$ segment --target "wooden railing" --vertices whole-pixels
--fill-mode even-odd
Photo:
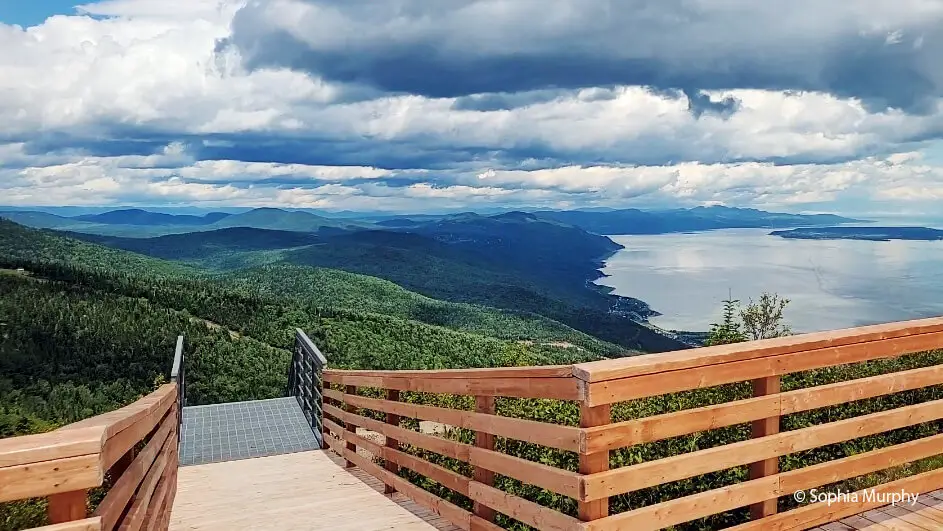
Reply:
[[[322,392],[322,371],[326,367],[327,361],[321,352],[301,329],[296,329],[295,344],[288,379],[288,395],[295,397],[303,413],[319,442],[323,445],[322,406],[323,401]]]
[[[72,424],[48,433],[10,438],[0,440],[0,503],[45,496],[48,500],[48,520],[52,525],[45,529],[60,531],[167,529],[176,489],[178,458],[178,384],[170,383],[126,407]],[[88,490],[108,486],[108,491],[92,513],[88,515]]]
[[[641,530],[662,528],[750,508],[733,521],[737,529],[806,529],[884,504],[878,498],[859,496],[859,502],[791,504],[784,501],[796,491],[831,485],[853,478],[887,478],[875,491],[921,493],[943,487],[943,468],[935,467],[904,477],[873,474],[943,454],[943,387],[943,356],[908,355],[943,347],[943,318],[868,327],[565,366],[433,371],[324,371],[324,432],[326,444],[347,461],[383,481],[389,493],[395,489],[465,529],[497,529],[496,513],[542,530]],[[864,452],[832,451],[832,459],[780,461],[803,452],[916,425],[927,427],[916,437],[868,447]],[[825,414],[825,420],[780,431],[781,418],[872,398],[888,402],[873,402],[863,415]],[[707,482],[707,488],[681,486],[647,503],[626,495],[738,468],[722,486]],[[753,424],[739,440],[701,447],[695,435]],[[681,437],[690,437],[667,454],[638,451],[625,467],[619,453]],[[566,426],[535,420],[547,406],[580,413]],[[416,428],[416,421],[430,421],[461,429],[446,436]],[[531,399],[499,398],[507,411],[529,411],[531,419],[498,415],[495,397]],[[646,411],[637,405],[648,403],[665,407],[648,416],[630,412]],[[780,390],[781,376],[792,374],[787,391]],[[610,499],[618,499],[621,512],[610,511]],[[425,478],[423,489],[408,478]],[[726,391],[703,397],[709,388]],[[514,448],[514,456],[499,448]]]

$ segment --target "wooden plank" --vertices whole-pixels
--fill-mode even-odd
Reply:
[[[780,513],[758,521],[753,521],[730,528],[731,531],[799,531],[866,511],[883,505],[884,501],[878,501],[864,494],[873,490],[865,489],[855,493],[858,501],[850,501],[843,503],[830,505],[823,503],[810,504],[793,510]],[[941,468],[873,487],[875,493],[890,493],[902,491],[912,493],[928,492],[943,484],[943,468]]]
[[[934,349],[943,345],[943,331],[918,335],[780,355],[714,365],[584,384],[583,399],[591,405],[617,402],[676,392],[793,373],[808,370],[877,359],[897,357],[907,354]]]
[[[110,437],[147,416],[155,409],[162,409],[166,407],[168,401],[173,402],[177,401],[177,384],[171,383],[163,385],[155,391],[135,402],[120,409],[90,418],[65,426],[59,430],[70,430],[90,426],[104,426],[106,430],[106,438]]]
[[[0,468],[0,502],[19,500],[34,497],[46,496],[97,487],[103,483],[104,472],[97,454],[93,454],[24,465]]]
[[[172,449],[167,466],[166,466],[160,479],[146,511],[144,527],[147,531],[154,531],[160,529],[162,523],[170,509],[167,503],[167,499],[171,491],[171,482],[174,481],[174,474],[176,471],[178,463],[178,459]]]
[[[160,427],[145,447],[138,454],[126,471],[119,477],[103,500],[99,504],[94,514],[102,517],[103,528],[108,531],[114,528],[138,487],[144,479],[152,464],[169,438],[176,440],[176,416],[173,409],[163,420]]]
[[[573,531],[582,529],[582,523],[578,520],[553,509],[532,502],[497,489],[493,487],[472,481],[470,485],[470,498],[474,501],[481,503],[526,524],[541,530],[554,531]]]
[[[176,394],[172,400],[166,399],[161,401],[153,407],[148,409],[146,415],[138,416],[134,422],[118,432],[113,432],[106,440],[102,450],[102,460],[104,467],[108,468],[130,449],[136,445],[157,428],[169,410],[176,420]]]
[[[323,421],[323,426],[334,433],[336,437],[342,437],[342,435],[346,430],[338,424],[326,417]]]
[[[873,343],[905,337],[943,332],[943,318],[937,318],[899,322],[799,335],[756,341],[683,350],[674,352],[627,357],[579,364],[575,365],[573,373],[577,378],[589,382],[597,382],[658,373],[711,366],[727,363],[800,352],[835,348],[854,344]],[[934,340],[925,342],[929,345],[925,350],[943,347],[943,343]]]
[[[323,396],[326,398],[335,400],[341,403],[344,399],[344,393],[340,391],[325,387],[322,392]]]
[[[943,384],[943,364],[927,367],[801,389],[778,394],[730,402],[615,423],[608,426],[584,429],[584,446],[582,450],[590,453],[604,449],[617,449],[766,418],[775,415],[785,415],[903,391]]]
[[[165,468],[172,459],[173,447],[177,444],[175,438],[168,438],[155,461],[151,466],[136,492],[130,508],[118,527],[122,531],[138,531],[144,523],[147,511],[158,482],[162,476]]]
[[[97,517],[93,517],[84,519],[45,526],[31,529],[33,531],[101,531],[101,520]]]
[[[61,493],[52,495],[48,497],[48,502],[47,513],[50,523],[56,524],[85,519],[88,516],[87,511],[87,503],[88,491],[84,489],[75,491]]]
[[[402,444],[408,444],[463,461],[468,462],[470,445],[463,444],[455,441],[418,432],[397,426],[389,425],[383,422],[342,411],[337,407],[325,404],[324,408],[325,412],[345,422],[350,422],[355,425],[380,433],[386,436],[395,438]]]
[[[475,465],[483,466],[491,471],[568,496],[578,497],[580,488],[578,474],[538,463],[518,458],[451,440],[387,424],[383,422],[342,411],[334,406],[325,405],[325,411],[353,424],[396,439],[402,443],[407,444]]]
[[[354,414],[358,413],[358,409],[346,400],[347,396],[357,396],[357,387],[352,385],[347,385],[345,391],[345,411]],[[345,417],[345,429],[349,432],[356,432],[357,424],[352,424],[350,419],[355,417]],[[348,451],[356,452],[356,447],[353,443],[348,441],[346,446]],[[350,460],[345,463],[348,468],[354,466]]]
[[[473,480],[479,483],[490,486],[494,486],[495,474],[488,466],[489,456],[487,452],[480,456],[473,453],[470,455],[473,465]],[[495,397],[486,396],[475,396],[475,412],[480,414],[495,415]],[[491,433],[475,430],[475,446],[493,452],[495,448],[495,436]],[[478,501],[473,501],[473,514],[481,519],[492,522],[495,520],[496,514],[495,510]],[[576,486],[578,493],[579,485],[578,480]]]
[[[472,447],[470,451],[469,463],[476,467],[492,472],[492,478],[494,472],[516,479],[525,483],[538,486],[556,493],[576,499],[580,497],[581,479],[581,474],[509,455],[501,452]]]
[[[590,475],[583,478],[585,500],[594,500],[692,477],[745,464],[832,444],[943,418],[943,400],[937,400],[786,432],[758,439],[753,439],[684,454]]]
[[[593,523],[592,529],[630,529],[639,531],[660,529],[731,510],[769,499],[792,494],[799,491],[882,470],[938,454],[943,444],[943,434],[929,437],[759,479],[740,483],[643,507],[635,510],[614,515]]]
[[[504,528],[492,522],[472,514],[470,517],[470,531],[505,531]]]
[[[607,517],[609,512],[609,498],[601,496],[597,499],[587,502],[586,487],[586,475],[581,479],[578,500],[578,515],[580,520],[586,522],[601,519]],[[587,428],[603,426],[611,423],[611,408],[608,404],[600,406],[591,407],[585,403],[580,403],[580,428]],[[579,473],[588,475],[602,473],[609,470],[609,450],[605,450],[593,453],[580,452],[579,457]]]
[[[460,369],[415,370],[348,370],[328,369],[323,372],[327,380],[334,382],[334,378],[342,376],[388,377],[428,379],[452,379],[523,378],[550,378],[569,377],[573,375],[573,365],[546,365],[543,366],[482,368]],[[344,383],[339,381],[335,383]]]
[[[386,413],[386,420],[387,424],[399,426],[400,422],[400,416],[393,413]],[[399,471],[395,460],[386,460],[385,465],[386,470],[392,474],[397,475]],[[398,390],[386,390],[386,397],[388,402],[398,402],[400,397]],[[399,450],[399,443],[394,437],[385,437],[385,446],[394,450]],[[390,485],[385,485],[385,494],[391,494],[396,490]]]
[[[542,398],[566,400],[578,400],[582,398],[581,386],[582,382],[573,377],[545,378],[514,377],[500,378],[411,378],[399,376],[357,376],[337,371],[329,375],[325,374],[325,381],[355,386],[436,393],[490,396],[502,396],[528,398]]]
[[[396,402],[359,396],[347,396],[346,400],[359,407],[406,417],[442,423],[450,426],[454,426],[570,451],[579,451],[581,446],[581,432],[579,428],[510,417],[506,417],[488,413],[468,411],[402,402]]]
[[[7,467],[17,466],[65,458],[96,454],[100,451],[104,440],[104,428],[94,426],[81,429],[67,430],[60,430],[39,434],[0,439],[0,469]]]
[[[751,428],[751,436],[755,439],[780,433],[780,416],[776,415],[761,419],[753,422]],[[774,475],[779,472],[779,462],[778,457],[774,457],[749,464],[749,479],[757,479]],[[776,376],[754,380],[752,384],[754,396],[766,396],[779,394],[781,389],[780,377]],[[751,519],[759,519],[776,513],[778,500],[775,497],[750,506]]]
[[[470,479],[458,473],[399,450],[378,444],[357,434],[342,430],[340,433],[344,440],[354,443],[376,457],[380,457],[389,462],[396,463],[463,495],[468,495],[468,483]]]
[[[344,449],[344,458],[353,462],[364,471],[386,483],[393,485],[395,489],[421,505],[426,507],[435,513],[442,516],[463,529],[469,529],[471,513],[416,486],[404,479],[394,475],[354,452]]]

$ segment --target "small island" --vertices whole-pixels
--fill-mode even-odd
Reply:
[[[799,228],[794,229],[773,231],[769,234],[783,238],[798,239],[828,240],[833,239],[880,241],[902,240],[923,241],[932,241],[943,240],[943,230],[924,227],[892,227],[833,226],[829,227]]]

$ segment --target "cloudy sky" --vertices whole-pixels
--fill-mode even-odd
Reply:
[[[939,0],[369,0],[112,0],[80,5],[68,0],[0,1],[0,203],[8,205],[136,205],[275,206],[329,209],[417,211],[448,208],[523,207],[654,207],[720,204],[802,212],[935,213],[943,197],[943,3]]]

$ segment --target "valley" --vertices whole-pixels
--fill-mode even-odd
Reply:
[[[645,252],[633,238],[715,238],[729,231],[754,231],[775,242],[794,243],[766,235],[767,228],[719,229],[697,234],[606,236],[532,213],[517,212],[490,216],[468,214],[412,220],[344,221],[344,226],[319,226],[314,230],[284,230],[282,213],[263,227],[230,227],[157,235],[194,222],[157,217],[150,233],[121,232],[137,225],[113,225],[122,229],[111,234],[29,227],[0,218],[0,434],[0,438],[46,431],[130,403],[166,381],[167,357],[178,334],[186,336],[188,405],[266,399],[282,396],[296,327],[305,331],[324,353],[331,368],[397,370],[562,365],[700,346],[707,335],[668,329],[660,320],[675,315],[678,310],[637,286],[629,290],[601,285],[618,279],[610,265],[625,253]],[[745,397],[746,388],[738,384],[615,404],[611,418],[620,421],[726,400]],[[613,452],[615,463],[637,462],[639,451],[656,460],[677,454],[677,447],[702,448],[748,436],[741,426],[710,431],[707,438],[686,437]],[[497,406],[506,414],[566,425],[579,421],[573,402],[501,398]],[[503,450],[512,455],[564,467],[575,464],[568,454],[511,444]],[[41,523],[43,507],[32,502],[0,505],[0,516],[11,522]],[[804,373],[783,383],[788,387],[810,378],[818,384],[870,374],[870,366],[843,373]],[[431,406],[443,402],[465,409],[473,404],[451,404],[455,397],[403,393],[404,399]],[[669,490],[686,495],[704,486],[724,486],[730,478],[710,477]],[[696,292],[662,284],[662,293],[678,293],[688,308],[698,301]],[[903,369],[937,362],[933,354],[891,363]],[[649,288],[657,286],[640,266],[627,272]],[[674,244],[660,247],[684,261],[691,254]],[[571,513],[574,508],[561,498],[551,498],[548,505]],[[670,494],[663,487],[652,487],[643,494],[656,499]],[[429,453],[426,457],[451,470],[455,464]],[[717,305],[699,310],[713,319]],[[789,418],[798,427],[813,417]],[[623,511],[628,504],[616,499],[612,506]],[[526,496],[541,496],[544,490],[530,489]],[[127,220],[141,224],[141,214]],[[904,441],[914,434],[897,434]]]

